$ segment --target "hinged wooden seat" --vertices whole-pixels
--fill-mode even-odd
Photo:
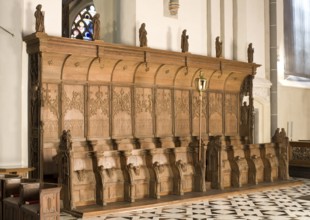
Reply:
[[[20,219],[23,220],[33,220],[56,219],[60,219],[60,191],[61,187],[60,187],[56,184],[41,184],[40,188],[39,189],[33,197],[29,198],[26,200],[24,200],[24,205],[21,206],[21,214]]]
[[[18,175],[4,174],[5,175],[0,175],[0,220],[4,220],[3,215],[3,199],[8,197],[12,194],[14,194],[18,193],[19,188],[20,178]],[[11,181],[7,180],[9,179],[14,179]]]
[[[59,219],[60,215],[60,187],[55,184],[47,184],[36,182],[19,182],[18,187],[18,191],[14,190],[10,197],[5,198],[3,201],[3,219],[8,220],[15,220],[50,219]],[[15,181],[8,180],[4,184],[11,183]],[[27,181],[26,179],[21,181]]]
[[[15,190],[14,193],[16,194],[11,194],[10,197],[4,199],[3,202],[3,219],[10,220],[19,220],[20,218],[20,206],[26,202],[24,201],[31,200],[35,200],[39,190],[40,184],[39,182],[31,182],[33,180],[30,180],[30,182],[23,182],[19,182],[18,187],[19,190],[17,191],[18,193],[17,194]],[[5,181],[5,185],[9,182],[13,182],[12,178],[11,180]]]

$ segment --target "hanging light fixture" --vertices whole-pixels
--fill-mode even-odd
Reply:
[[[197,91],[199,91],[201,97],[202,93],[203,92],[206,90],[207,84],[207,80],[203,77],[202,73],[203,73],[201,70],[199,78],[197,78],[195,79],[196,87]]]

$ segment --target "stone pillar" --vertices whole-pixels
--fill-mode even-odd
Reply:
[[[277,14],[277,1],[275,0],[270,0],[270,7],[269,11],[270,17],[270,49],[270,79],[272,84],[271,89],[271,101],[271,132],[272,132],[276,130],[278,126],[278,107],[277,109],[278,103],[277,93],[278,89],[278,80],[277,59],[277,27],[277,16],[273,16]]]

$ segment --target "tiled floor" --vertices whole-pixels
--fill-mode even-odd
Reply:
[[[262,219],[271,220],[275,219],[280,220],[303,220],[305,219],[310,220],[310,200],[301,199],[298,197],[309,196],[310,199],[310,179],[303,179],[305,184],[303,185],[261,192],[245,194],[241,194],[237,196],[194,203],[148,209],[139,210],[123,213],[104,216],[93,217],[87,219],[100,220],[181,220],[196,220],[200,219],[215,220],[223,220],[244,219],[255,220]],[[64,213],[62,213],[61,220],[72,220],[77,218],[75,218]]]

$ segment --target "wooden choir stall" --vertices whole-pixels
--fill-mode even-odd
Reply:
[[[285,133],[277,131],[271,144],[252,144],[253,122],[253,78],[259,65],[227,59],[161,50],[144,47],[129,46],[107,43],[100,40],[88,41],[49,36],[39,32],[25,37],[29,59],[29,166],[37,168],[30,174],[35,178],[44,179],[48,176],[56,176],[62,187],[61,194],[65,210],[79,212],[80,207],[96,205],[102,207],[117,202],[133,202],[146,198],[159,199],[167,195],[182,195],[188,192],[205,192],[211,189],[221,189],[288,179],[287,150],[288,142]],[[201,76],[207,80],[207,90],[200,94],[195,87],[195,80]]]

